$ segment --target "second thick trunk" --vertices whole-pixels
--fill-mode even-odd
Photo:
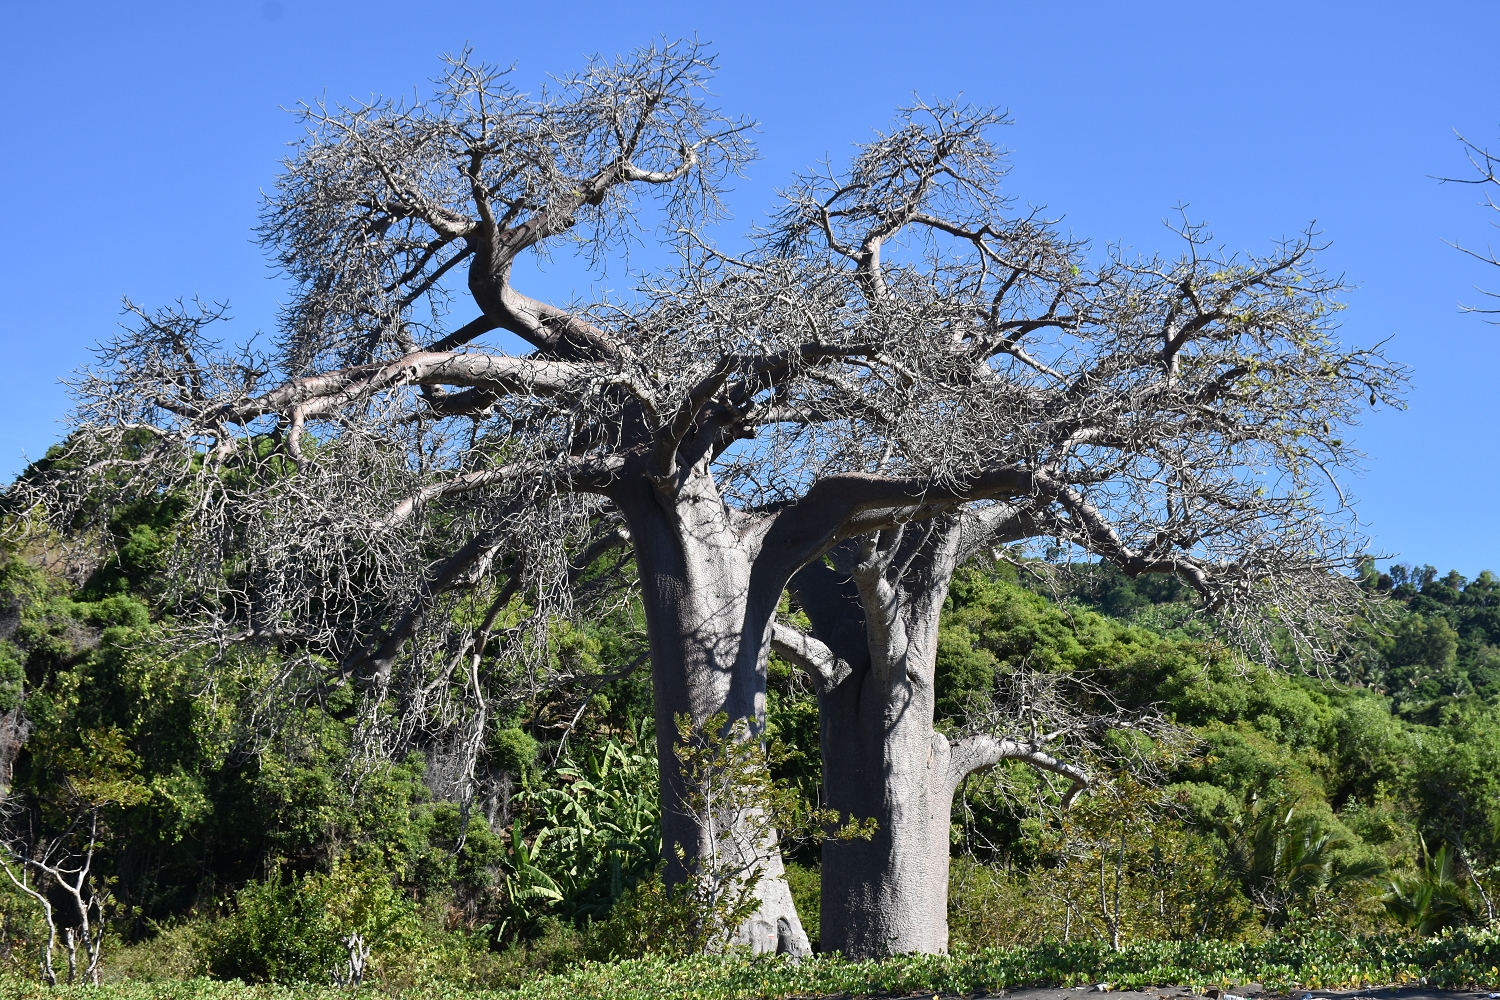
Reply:
[[[931,716],[912,701],[882,706],[867,671],[826,695],[820,708],[826,804],[849,816],[874,817],[879,825],[871,840],[827,841],[822,850],[821,948],[868,959],[905,952],[944,953],[948,947],[947,911],[952,787],[949,775],[951,755],[947,738],[932,731]]]
[[[828,841],[822,851],[821,945],[861,959],[908,952],[943,953],[948,949],[947,910],[951,813],[954,784],[952,753],[947,739],[934,730],[934,679],[938,615],[948,576],[940,579],[940,594],[914,593],[876,575],[883,567],[866,566],[862,572],[818,564],[801,571],[792,583],[819,639],[850,668],[848,677],[820,694],[820,735],[825,803],[845,815],[874,818],[879,826],[870,840]],[[920,571],[941,570],[945,561],[928,552]],[[945,541],[929,536],[928,545]],[[940,557],[950,548],[938,545]]]
[[[812,564],[793,577],[792,586],[823,647],[823,668],[802,656],[819,685],[821,750],[825,802],[842,814],[875,819],[879,827],[871,841],[830,841],[824,845],[822,865],[822,945],[855,958],[875,958],[902,952],[944,953],[948,946],[947,909],[952,800],[959,781],[969,773],[1011,758],[1066,776],[1075,784],[1065,803],[1086,783],[1082,772],[1047,755],[1039,748],[979,733],[954,744],[934,729],[936,653],[940,612],[959,559],[962,521],[943,517],[921,532],[892,538],[885,547],[867,540],[856,555],[852,544],[835,552],[834,564]],[[794,644],[779,648],[795,659],[800,655]]]

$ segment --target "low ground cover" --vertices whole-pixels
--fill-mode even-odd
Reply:
[[[1329,932],[1250,943],[1210,941],[1140,943],[1114,951],[1097,941],[982,950],[945,956],[905,956],[878,962],[851,962],[828,954],[795,963],[781,958],[736,954],[672,960],[656,957],[610,963],[582,963],[557,974],[541,976],[512,990],[462,989],[441,981],[400,991],[401,1000],[550,1000],[566,998],[613,1000],[744,1000],[817,995],[887,996],[984,993],[1026,986],[1070,986],[1106,983],[1114,990],[1159,985],[1185,985],[1201,991],[1257,981],[1273,992],[1389,984],[1418,984],[1444,988],[1500,988],[1500,931],[1461,929],[1422,939],[1345,936]],[[78,990],[94,1000],[331,1000],[351,993],[326,986],[247,985],[236,980],[120,981],[97,987],[43,987],[34,980],[8,975],[0,978],[0,1000],[65,1000]]]

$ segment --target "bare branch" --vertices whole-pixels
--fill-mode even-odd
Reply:
[[[780,622],[774,622],[772,631],[771,648],[807,674],[817,692],[821,694],[838,686],[851,672],[851,667],[835,655],[820,641]]]

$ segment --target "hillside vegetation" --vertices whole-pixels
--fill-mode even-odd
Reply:
[[[477,795],[462,803],[444,746],[413,736],[395,760],[367,742],[354,689],[331,681],[297,702],[276,698],[278,663],[249,655],[208,671],[206,653],[166,647],[156,574],[177,512],[165,504],[115,518],[116,556],[73,581],[37,549],[7,548],[0,571],[0,736],[7,763],[9,823],[35,836],[65,836],[80,816],[98,816],[94,872],[102,874],[106,978],[237,978],[253,982],[322,982],[347,963],[351,933],[370,947],[370,978],[392,988],[439,982],[498,988],[584,960],[675,959],[677,904],[661,889],[654,736],[640,611],[630,602],[588,627],[558,626],[551,645],[574,679],[515,709],[487,732]],[[1500,862],[1500,580],[1399,566],[1364,583],[1389,597],[1389,617],[1346,648],[1334,679],[1274,671],[1239,659],[1200,628],[1176,583],[1081,565],[1045,575],[1004,563],[962,571],[945,610],[938,671],[941,714],[955,720],[1005,672],[1038,665],[1089,677],[1103,697],[1132,710],[1154,706],[1177,727],[1166,740],[1140,735],[1111,760],[1126,763],[1066,812],[1030,769],[1004,766],[967,782],[953,829],[952,935],[957,954],[1019,954],[1060,982],[1135,954],[1208,973],[1181,949],[1219,940],[1240,965],[1290,942],[1380,934],[1391,948],[1452,928],[1492,924]],[[812,801],[818,786],[817,702],[787,664],[772,660],[770,734],[777,781]],[[0,946],[11,973],[32,978],[47,932],[38,900],[0,882]],[[818,847],[794,843],[786,850],[798,909],[817,939]],[[1039,966],[1035,947],[1066,949]]]

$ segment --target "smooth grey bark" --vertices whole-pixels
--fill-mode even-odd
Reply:
[[[755,953],[810,954],[811,948],[794,905],[777,844],[740,808],[716,817],[721,828],[735,828],[728,842],[715,837],[708,818],[685,807],[689,795],[676,752],[677,717],[685,713],[698,726],[721,711],[731,720],[748,720],[752,739],[765,728],[767,636],[777,597],[758,593],[767,587],[753,585],[752,549],[708,476],[693,476],[673,495],[639,482],[624,485],[613,494],[626,518],[638,564],[651,653],[662,811],[662,841],[667,884],[678,884],[717,853],[732,851],[738,856],[720,861],[734,868],[758,870],[758,910],[733,934],[732,943],[748,946]]]
[[[835,549],[832,559],[802,568],[789,584],[812,623],[815,639],[799,638],[783,627],[775,633],[775,648],[812,675],[819,690],[821,751],[826,804],[843,814],[875,818],[879,826],[871,840],[828,841],[822,848],[821,947],[861,959],[906,952],[945,953],[948,946],[947,903],[952,797],[965,775],[1011,757],[1070,777],[1079,788],[1084,774],[1035,748],[981,734],[953,743],[934,729],[934,686],[939,618],[952,576],[964,555],[961,517],[949,515],[923,525],[911,525]]]

